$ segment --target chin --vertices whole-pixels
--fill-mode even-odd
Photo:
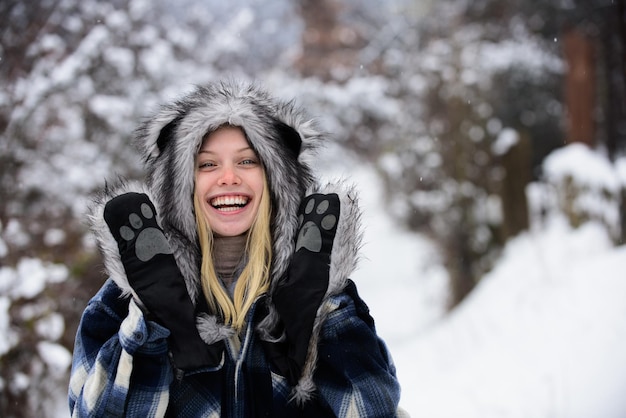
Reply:
[[[229,237],[238,236],[243,234],[249,231],[250,227],[248,226],[249,227],[241,226],[243,227],[232,228],[234,227],[222,228],[217,227],[213,229],[214,234],[218,236],[225,237]]]

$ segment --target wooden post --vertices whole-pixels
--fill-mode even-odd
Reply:
[[[502,227],[502,238],[504,242],[523,231],[528,229],[529,225],[529,212],[526,192],[526,188],[532,179],[532,147],[531,142],[527,135],[521,133],[517,133],[517,141],[501,157],[501,162],[505,172],[501,188],[501,195],[503,216]]]
[[[301,74],[308,77],[313,76],[326,80],[334,79],[333,71],[338,68],[354,68],[358,58],[358,52],[365,44],[364,40],[355,28],[344,26],[339,22],[337,16],[342,6],[337,0],[300,0],[301,15],[305,23],[305,29],[302,42],[302,54],[296,62],[295,67]]]
[[[595,104],[595,61],[594,46],[591,40],[579,29],[573,27],[566,30],[563,37],[564,53],[567,69],[565,80],[565,100],[567,120],[566,129],[566,139],[568,143],[581,142],[590,146],[594,146],[595,124],[594,118]]]

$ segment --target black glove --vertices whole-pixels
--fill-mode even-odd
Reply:
[[[313,194],[305,198],[299,209],[299,226],[295,251],[285,276],[272,295],[272,300],[282,322],[286,337],[286,343],[282,346],[273,345],[269,349],[268,355],[281,374],[285,376],[292,385],[296,384],[300,377],[306,360],[309,344],[318,308],[328,288],[329,281],[330,259],[340,213],[340,201],[337,194]]]
[[[129,283],[150,314],[162,325],[171,332],[168,340],[174,363],[180,370],[190,370],[200,367],[217,365],[221,360],[221,351],[206,345],[202,340],[195,325],[195,310],[189,295],[182,275],[179,270],[166,237],[156,221],[156,209],[146,194],[134,193],[127,193],[114,198],[107,203],[104,210],[104,218],[113,236],[117,242],[121,258]]]

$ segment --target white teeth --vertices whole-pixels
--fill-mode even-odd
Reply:
[[[220,196],[211,200],[211,205],[220,209],[234,210],[238,208],[232,206],[242,206],[246,204],[249,199],[244,196]]]

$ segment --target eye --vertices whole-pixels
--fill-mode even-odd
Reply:
[[[212,168],[216,166],[217,165],[210,161],[200,161],[198,164],[198,169],[208,169]]]
[[[258,161],[254,158],[245,158],[239,163],[242,165],[257,165],[258,163]]]

